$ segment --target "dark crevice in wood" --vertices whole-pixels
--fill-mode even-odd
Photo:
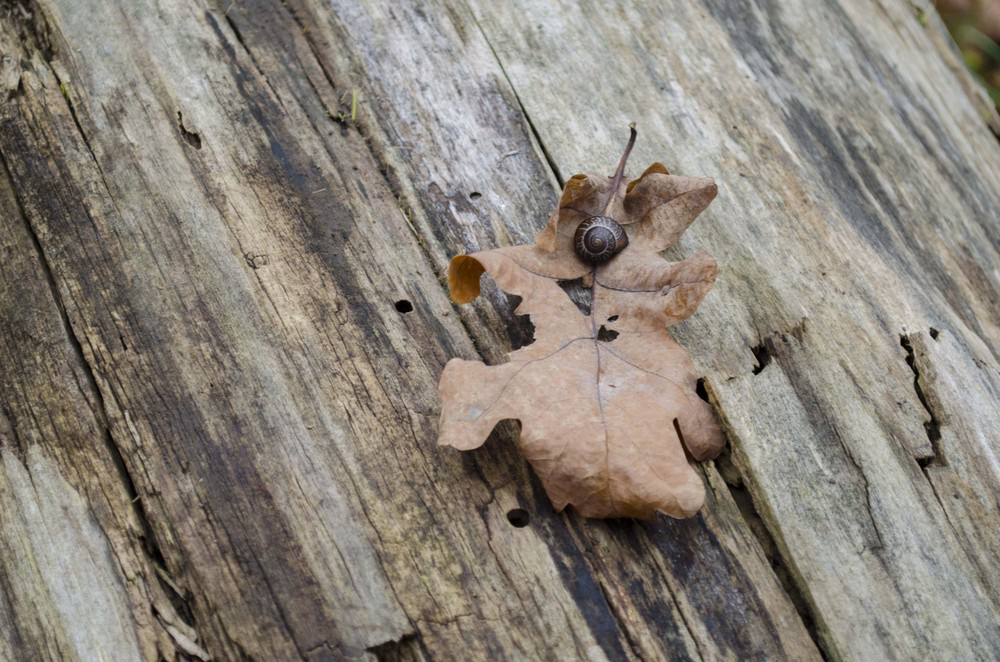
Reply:
[[[871,527],[872,532],[877,542],[867,546],[873,553],[887,549],[875,513],[870,484],[862,464],[857,459],[851,447],[841,434],[838,428],[827,421],[826,424],[833,438],[842,449],[844,457],[855,470],[860,481],[864,491],[865,507]],[[815,394],[810,393],[803,382],[798,382],[799,387],[805,392],[810,394],[810,399],[815,399]],[[879,554],[874,555],[884,567],[886,560]],[[894,583],[894,588],[898,591],[898,587]]]
[[[177,111],[177,122],[183,138],[187,144],[198,150],[202,148],[202,143],[200,133],[191,131],[186,128],[183,122],[182,111]]]
[[[696,393],[700,399],[707,403],[711,402],[710,401],[707,392],[705,384],[705,378],[704,377],[697,379],[696,386]]]
[[[506,71],[502,61],[471,8],[466,5],[466,11],[475,23],[484,41],[489,48],[514,97],[517,104],[531,132],[541,151],[548,166],[558,183],[560,190],[565,186],[565,180],[562,175],[555,160],[544,143],[538,130],[527,111],[512,81]]]
[[[250,54],[249,49],[246,45],[241,31],[229,15],[229,9],[233,7],[230,5],[223,13],[223,17],[225,21],[229,26],[233,33],[237,41],[246,53],[252,58],[252,54]],[[258,72],[263,76],[258,67]],[[256,68],[256,62],[254,62],[255,66]]]
[[[25,454],[27,450],[27,446],[20,436],[16,427],[14,417],[5,402],[0,401],[0,434],[4,433],[9,436],[11,442],[13,442],[13,450],[20,461],[24,462]],[[0,444],[0,447],[4,447],[4,444]]]
[[[808,318],[804,317],[797,322],[783,330],[776,331],[766,336],[762,336],[757,344],[750,348],[755,360],[755,365],[752,370],[752,374],[756,375],[761,373],[777,355],[779,342],[786,344],[793,340],[801,343],[808,328]]]
[[[1000,142],[1000,117],[995,110],[991,109],[990,115],[986,123],[987,126],[992,135]]]
[[[921,382],[925,380],[921,375],[917,363],[913,344],[909,335],[903,334],[900,337],[900,343],[906,354],[906,362],[914,374],[913,385],[916,396],[930,419],[924,423],[925,431],[932,450],[932,456],[923,458],[917,458],[918,463],[922,470],[930,466],[943,466],[947,465],[941,446],[941,440],[940,421],[928,401]],[[931,332],[931,338],[937,339],[937,332],[932,327]]]
[[[46,62],[51,62],[55,57],[55,50],[52,43],[50,26],[36,0],[0,0],[0,11],[14,27],[25,50],[33,50],[39,52]]]
[[[496,427],[484,447],[474,452],[478,457],[463,460],[489,492],[489,498],[477,508],[492,544],[491,517],[487,509],[497,501],[495,492],[512,484],[531,484],[523,491],[530,497],[524,505],[536,514],[533,527],[538,535],[550,541],[549,552],[560,576],[571,593],[572,601],[580,611],[608,659],[626,659],[616,635],[629,639],[629,634],[621,631],[625,624],[618,619],[596,574],[572,523],[572,517],[554,512],[537,476],[526,467],[521,467],[522,477],[512,476],[500,484],[492,485],[482,468],[508,457],[502,447],[515,448],[520,431],[520,421],[504,420]],[[497,566],[509,585],[514,588],[523,583],[509,573],[497,557]],[[601,626],[609,623],[614,627],[614,636]],[[491,544],[490,548],[496,558],[497,552]],[[574,632],[574,642],[579,642]],[[525,603],[519,594],[517,599]],[[634,657],[641,660],[637,652]]]
[[[672,421],[673,427],[679,441],[682,449],[689,463],[696,462],[689,450],[687,443],[684,438],[683,432],[680,425],[679,419],[675,417]]]
[[[595,565],[601,561],[601,556],[595,553],[587,539],[587,520],[577,517],[571,507],[558,518],[565,526],[566,536],[556,536],[554,529],[542,530],[553,543],[549,546],[555,552],[552,556],[577,606],[583,613],[589,628],[606,658],[611,660],[630,659],[626,656],[631,653],[632,659],[641,660],[648,659],[643,655],[641,644],[632,630],[635,623],[634,612],[624,612],[620,600],[615,600],[606,585],[609,576]],[[550,508],[550,502],[543,496],[538,500],[539,508]],[[618,520],[625,526],[630,528],[636,525],[634,520]],[[540,483],[535,477],[536,488],[543,493]],[[605,520],[605,524],[612,524],[616,520]],[[561,544],[563,555],[556,551]]]
[[[403,660],[426,659],[424,655],[419,654],[424,648],[419,634],[405,634],[400,639],[389,641],[367,648],[366,652],[372,655],[379,662],[402,662]]]
[[[771,362],[773,348],[770,338],[765,338],[757,345],[751,347],[751,351],[755,359],[755,366],[753,367],[752,374],[756,375],[761,373],[767,365]]]
[[[110,430],[110,417],[92,365],[87,359],[80,339],[72,325],[49,260],[46,256],[37,233],[32,225],[16,187],[12,186],[13,196],[20,216],[31,242],[58,313],[65,336],[82,370],[91,401],[97,404],[93,412],[95,421],[102,431],[103,441],[131,504],[141,531],[139,535],[143,550],[149,559],[153,568],[166,568],[167,564],[123,455]],[[192,609],[184,596],[178,595],[172,586],[157,574],[157,578],[180,618],[192,629],[197,629]],[[0,149],[0,161],[4,174],[11,183],[15,182],[5,154]],[[73,118],[84,142],[85,138],[74,113]]]
[[[49,69],[56,80],[63,94],[68,109],[81,140],[90,156],[93,161],[95,170],[99,177],[106,193],[108,199],[115,205],[115,197],[112,193],[100,163],[94,151],[87,134],[84,130],[69,92],[68,81],[63,81],[60,77],[56,67],[52,66],[52,62],[48,61]]]
[[[104,179],[104,175],[100,168],[100,163],[97,158],[86,132],[84,131],[77,113],[76,109],[69,92],[68,81],[62,81],[56,68],[51,66],[51,61],[49,61],[49,68],[57,82],[62,92],[72,119],[82,141],[95,164],[97,171],[101,173],[102,182],[105,182],[105,189],[109,191],[109,197],[112,197]]]
[[[15,594],[14,588],[10,579],[5,572],[0,572],[0,609],[0,613],[11,614],[15,613],[12,607],[11,599]],[[27,651],[32,650],[33,646],[30,648],[25,640],[25,635],[19,627],[5,627],[2,634],[10,638],[6,642],[9,649],[13,651]]]

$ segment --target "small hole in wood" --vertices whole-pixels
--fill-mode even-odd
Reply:
[[[469,194],[470,199],[475,200],[477,200],[482,197],[481,193],[477,191],[474,191]]]
[[[932,339],[937,340],[940,332],[939,330],[933,327],[929,327],[929,333]]]
[[[397,311],[404,314],[413,311],[413,306],[411,302],[407,300],[403,299],[395,302],[395,307]]]
[[[608,323],[609,322],[613,322],[618,320],[619,318],[619,316],[617,315],[613,315],[607,318]]]
[[[511,525],[517,528],[522,528],[528,526],[530,519],[530,515],[526,510],[518,508],[508,511],[507,518]]]

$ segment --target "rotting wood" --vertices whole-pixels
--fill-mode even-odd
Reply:
[[[44,0],[6,3],[0,16],[2,193],[0,491],[0,655],[75,658],[112,650],[123,656],[303,657],[454,658],[818,658],[840,658],[987,657],[999,650],[997,561],[1000,314],[998,299],[1000,150],[936,19],[922,26],[907,3],[676,3],[639,8],[570,3],[542,11],[531,3],[428,4],[162,1],[155,6]],[[497,360],[529,329],[496,289],[470,310],[454,311],[439,280],[451,254],[530,240],[554,202],[560,177],[610,162],[631,119],[644,131],[635,162],[665,161],[676,173],[717,177],[721,196],[671,257],[704,247],[720,259],[719,285],[696,316],[675,329],[705,375],[705,388],[727,425],[734,462],[705,467],[709,503],[693,521],[595,522],[555,514],[514,448],[511,425],[466,459],[436,446],[436,378],[451,355]],[[78,601],[80,594],[116,602],[96,620]],[[61,567],[53,561],[84,542],[95,553]],[[507,512],[527,510],[528,526],[512,527]],[[923,428],[929,418],[939,423],[937,447]]]

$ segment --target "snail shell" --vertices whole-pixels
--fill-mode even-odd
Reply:
[[[588,263],[595,264],[606,262],[624,249],[628,244],[628,238],[623,227],[612,218],[604,216],[593,216],[588,218],[579,225],[574,236],[574,248],[579,257]]]

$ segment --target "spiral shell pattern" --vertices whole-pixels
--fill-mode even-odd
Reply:
[[[578,256],[586,262],[593,264],[598,264],[608,261],[628,245],[628,238],[623,227],[610,217],[602,216],[593,216],[588,218],[579,225],[574,236],[574,249]]]

